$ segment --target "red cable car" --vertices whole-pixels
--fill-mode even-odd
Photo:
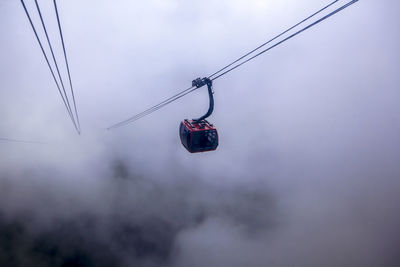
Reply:
[[[188,151],[192,153],[201,152],[212,151],[217,149],[218,143],[218,133],[216,127],[212,124],[205,120],[199,122],[185,119],[180,125],[180,135],[181,141],[183,145]]]
[[[207,113],[198,119],[190,120],[186,119],[181,122],[179,132],[181,141],[183,145],[188,151],[192,153],[212,151],[217,149],[218,143],[218,133],[216,127],[205,119],[211,115],[213,111],[214,107],[214,103],[212,87],[212,81],[208,78],[204,78],[202,79],[198,78],[191,83],[198,88],[207,85],[210,102],[209,109]]]

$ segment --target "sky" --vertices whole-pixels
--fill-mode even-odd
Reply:
[[[135,114],[190,86],[193,79],[206,76],[326,5],[330,1],[260,0],[174,0],[58,1],[59,10],[83,134],[77,135],[64,107],[19,0],[0,0],[0,137],[35,142],[23,143],[0,141],[0,266],[290,266],[399,266],[400,220],[398,209],[400,186],[400,106],[400,77],[398,73],[400,38],[397,1],[362,0],[338,14],[214,82],[215,110],[209,119],[218,129],[220,145],[215,152],[191,154],[180,144],[178,129],[180,121],[201,116],[208,108],[207,91],[200,89],[131,125],[110,131],[106,128]],[[58,60],[62,63],[62,49],[52,2],[40,0],[40,4]],[[40,26],[33,0],[25,1],[39,30]],[[63,64],[60,71],[67,78]],[[347,2],[340,0],[335,7]]]

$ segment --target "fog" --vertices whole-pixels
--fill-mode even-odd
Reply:
[[[354,266],[399,266],[400,220],[398,209],[400,186],[400,109],[398,103],[400,97],[398,68],[400,39],[397,1],[362,0],[335,16],[214,82],[215,111],[209,120],[217,126],[221,144],[215,152],[189,154],[179,142],[178,127],[181,119],[198,117],[206,111],[208,103],[206,89],[200,89],[156,112],[123,128],[107,131],[107,127],[139,112],[190,86],[192,79],[206,76],[327,4],[328,1],[195,0],[105,1],[58,1],[83,134],[76,135],[19,1],[0,0],[0,137],[40,143],[21,143],[0,141],[0,266]],[[58,57],[62,63],[62,49],[58,36],[52,1],[39,1]],[[39,30],[39,19],[34,10],[34,1],[25,1]]]

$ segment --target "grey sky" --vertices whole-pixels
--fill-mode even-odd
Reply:
[[[105,131],[106,127],[145,109],[187,87],[193,78],[206,76],[329,2],[312,0],[300,1],[234,0],[58,1],[83,131],[82,137],[75,134],[19,1],[1,0],[0,5],[0,137],[46,142],[46,145],[32,144],[0,143],[0,233],[14,237],[11,252],[3,249],[10,242],[0,238],[0,263],[10,261],[47,266],[62,265],[49,255],[47,247],[56,247],[60,259],[71,260],[74,251],[79,251],[86,264],[132,266],[292,266],[398,266],[399,218],[397,205],[400,191],[400,109],[398,103],[400,96],[398,71],[400,39],[398,12],[400,5],[397,1],[363,0],[330,19],[215,82],[215,111],[210,119],[218,128],[221,144],[216,152],[191,155],[181,146],[178,135],[179,121],[202,114],[207,108],[206,90],[200,90],[131,125],[114,131]],[[40,1],[58,56],[62,52],[50,1]],[[32,13],[35,2],[26,0]],[[13,231],[15,224],[24,231]]]

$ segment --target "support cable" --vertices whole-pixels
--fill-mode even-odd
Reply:
[[[33,141],[30,141],[14,139],[0,137],[0,142],[18,143],[33,144],[46,144],[42,142]]]
[[[76,125],[74,117],[72,113],[72,111],[65,88],[62,77],[61,76],[57,61],[55,57],[53,47],[51,43],[50,39],[48,35],[47,29],[43,19],[40,7],[37,0],[35,0],[35,4],[40,18],[41,22],[47,41],[56,69],[58,76],[64,95],[68,107],[68,111],[70,115],[73,119],[73,122],[76,128]],[[80,131],[77,128],[78,132]]]
[[[227,70],[230,67],[245,57],[256,51],[256,49],[230,64],[211,75],[210,77],[219,73],[219,75],[210,79],[213,81],[221,77],[239,67],[272,49],[287,41],[318,24],[348,7],[359,1],[360,0],[352,0],[346,4],[336,9],[323,17],[301,29],[275,44],[265,49],[253,56]],[[142,118],[154,112],[171,103],[192,92],[199,88],[193,87],[186,89],[177,94],[150,108],[142,112],[135,115],[130,118],[119,123],[113,125],[106,129],[111,129],[118,128]],[[333,4],[337,2],[336,0],[330,4],[316,13],[315,13],[306,19],[292,27],[289,29],[292,29],[312,17],[321,12]],[[282,33],[279,36],[271,40],[274,40],[280,36],[282,36]],[[265,45],[261,45],[258,49],[264,46]],[[271,42],[271,41],[264,43],[267,44]],[[227,71],[221,73],[225,69]],[[286,30],[285,33],[289,31],[290,30]]]
[[[265,49],[235,66],[220,74],[212,79],[213,81],[221,77],[235,69],[243,65],[259,56],[272,49],[289,40],[301,33],[309,29],[323,21],[339,12],[353,4],[359,1],[360,0],[353,0],[348,3],[344,5],[333,11],[327,15],[321,18],[309,25],[296,32],[275,44]]]
[[[253,53],[258,50],[277,39],[290,31],[300,25],[317,15],[333,5],[339,1],[340,0],[335,0],[321,9],[306,18],[279,34],[274,37],[261,45],[242,56],[237,59],[231,63],[209,76],[207,76],[211,79],[216,75],[233,65],[238,62],[245,58]]]
[[[71,114],[65,99],[61,91],[61,89],[55,75],[53,70],[51,66],[47,56],[39,37],[35,27],[33,23],[29,13],[26,7],[24,0],[21,0],[22,5],[24,9],[26,15],[29,21],[33,31],[35,35],[41,49],[43,55],[45,59],[49,69],[56,84],[58,91],[67,110],[72,122],[73,122],[74,125],[76,130],[79,132],[74,121],[72,114]]]
[[[150,108],[123,121],[113,125],[107,128],[107,130],[120,127],[130,123],[138,119],[137,117],[141,117],[140,118],[149,114],[180,98],[193,91],[197,89],[197,88],[193,86],[191,87],[186,89],[163,101],[160,103]]]
[[[54,0],[54,6],[56,14],[59,31],[62,43],[63,51],[69,80],[70,88],[72,96],[74,107],[76,118],[76,119],[78,126],[80,132],[81,130],[80,121],[79,119],[76,102],[71,77],[69,65],[68,61],[67,56],[64,39],[63,36],[60,20],[57,5],[56,0]]]
[[[280,37],[291,30],[305,22],[320,13],[334,4],[340,0],[336,0],[309,16],[293,26],[266,42],[251,51],[224,67],[219,70],[208,77],[211,79],[216,75],[253,53],[268,44]],[[123,121],[108,128],[109,129],[118,127],[134,121],[155,111],[162,107],[183,96],[187,94],[184,94],[194,88],[192,87],[187,89],[186,89],[175,95],[152,107],[134,116]]]

